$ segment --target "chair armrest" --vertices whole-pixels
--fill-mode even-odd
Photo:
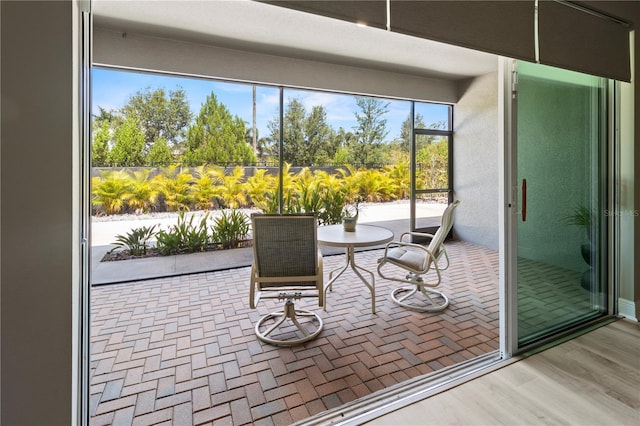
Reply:
[[[390,248],[401,247],[413,247],[417,249],[421,250],[427,253],[428,255],[433,257],[433,253],[425,246],[420,244],[413,243],[401,241],[391,241],[385,245],[385,251],[383,257],[386,257],[387,253]]]
[[[432,259],[431,263],[439,274],[439,267],[436,258],[434,255],[426,246],[419,244],[401,241],[391,241],[385,245],[384,253],[382,258],[377,261],[380,265],[387,257],[389,249],[399,247],[411,247],[422,251],[426,253],[426,255]],[[402,235],[404,236],[406,234],[417,234],[425,236],[429,236],[432,234],[420,233],[412,233],[408,232]],[[426,270],[422,271],[422,273],[426,273],[428,271],[428,267]]]
[[[400,241],[403,241],[405,236],[415,236],[429,238],[434,238],[434,234],[418,232],[404,232],[400,237]]]

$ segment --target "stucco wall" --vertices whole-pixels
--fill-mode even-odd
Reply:
[[[499,227],[498,209],[499,205],[499,164],[501,160],[498,149],[498,73],[492,73],[459,83],[460,100],[454,107],[454,196],[462,201],[456,212],[454,228],[456,238],[498,251]]]

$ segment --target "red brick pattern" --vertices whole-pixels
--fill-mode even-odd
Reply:
[[[257,309],[249,309],[248,302],[249,268],[98,287],[92,288],[90,408],[91,425],[116,424],[148,425],[153,424],[249,424],[286,425],[402,382],[495,350],[498,346],[498,253],[463,242],[447,242],[452,265],[443,275],[441,289],[450,296],[451,306],[442,313],[432,314],[410,311],[393,303],[388,295],[396,284],[376,277],[377,314],[371,314],[369,293],[351,272],[344,273],[328,294],[326,313],[311,299],[295,302],[298,306],[319,312],[326,326],[318,338],[304,345],[291,348],[280,348],[261,343],[253,333],[254,325],[260,316],[281,307],[277,301],[261,301]],[[374,272],[381,250],[355,253],[358,264]],[[344,256],[326,256],[325,273],[341,264]]]

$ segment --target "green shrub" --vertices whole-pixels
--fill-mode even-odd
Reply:
[[[161,230],[156,234],[156,247],[159,253],[163,255],[167,255],[178,254],[180,251],[182,240],[181,236],[177,233],[173,232],[173,229],[166,230]]]
[[[249,232],[250,226],[249,218],[239,210],[235,209],[228,211],[223,211],[221,216],[214,219],[214,223],[211,227],[212,233],[213,231],[212,241],[221,244],[224,249],[237,248],[240,242],[246,238]]]
[[[159,191],[164,197],[164,201],[169,211],[182,211],[190,209],[191,199],[191,185],[193,182],[193,177],[190,172],[173,165],[162,169],[162,174],[155,177],[155,183]]]
[[[150,227],[142,227],[133,229],[124,235],[117,235],[115,244],[117,249],[119,247],[128,250],[132,256],[143,256],[147,254],[148,244],[149,240],[155,235],[155,225]]]
[[[207,228],[208,213],[201,219],[199,223],[194,224],[195,215],[191,215],[189,219],[186,218],[184,212],[180,212],[177,224],[172,226],[167,231],[162,230],[157,233],[157,239],[156,246],[160,254],[167,255],[182,253],[189,253],[199,251],[204,251],[208,246],[210,239]]]
[[[120,213],[125,208],[128,195],[130,191],[130,178],[123,170],[118,171],[106,171],[101,173],[100,177],[94,177],[92,180],[92,204],[101,208],[104,213],[110,215]]]
[[[130,177],[128,191],[126,195],[128,206],[137,213],[149,212],[151,206],[156,203],[158,196],[158,192],[155,186],[149,178],[151,171],[150,169],[141,169],[143,170],[131,171],[129,173]]]

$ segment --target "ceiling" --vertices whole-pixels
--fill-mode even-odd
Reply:
[[[92,15],[96,26],[110,28],[125,32],[139,32],[161,37],[172,38],[254,52],[361,67],[428,77],[456,80],[485,74],[496,70],[498,63],[496,55],[472,50],[356,24],[247,0],[212,0],[206,1],[184,0],[155,1],[149,0],[92,0]]]

